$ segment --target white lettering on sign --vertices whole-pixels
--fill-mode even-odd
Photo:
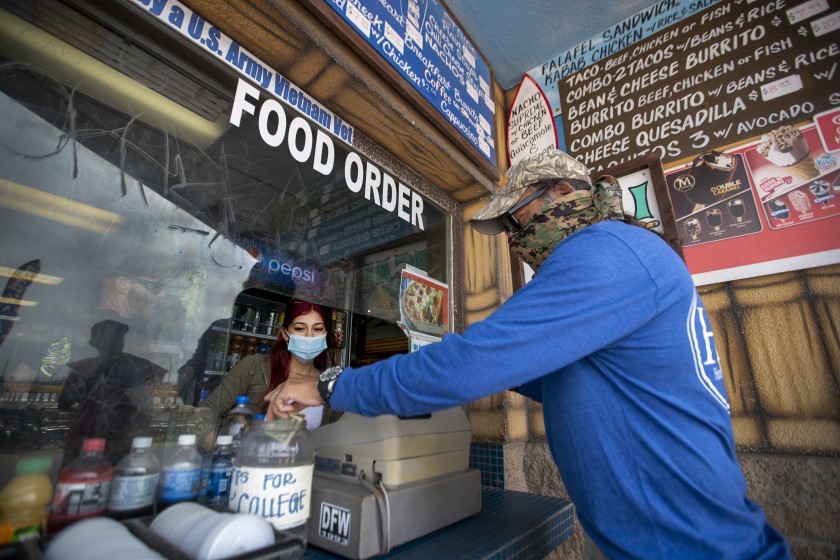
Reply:
[[[258,114],[256,104],[260,99],[260,89],[239,78],[229,121],[234,126],[240,127],[243,115],[248,114],[257,117],[260,136],[265,143],[274,148],[279,148],[285,143],[290,155],[299,163],[311,163],[312,169],[326,176],[332,173],[336,166],[335,148],[332,138],[318,129],[314,131],[308,121],[298,116],[289,122],[283,106],[274,99],[268,99],[260,106]],[[344,178],[347,188],[354,193],[363,193],[364,197],[385,210],[396,214],[399,218],[421,229],[425,229],[423,214],[424,201],[420,194],[398,181],[370,161],[365,161],[355,152],[349,151],[344,163]]]
[[[545,150],[558,147],[557,138],[557,133],[552,112],[545,97],[536,82],[526,74],[520,85],[510,111],[508,121],[508,155],[511,165],[523,158]]]
[[[348,126],[332,112],[322,106],[288,80],[223,33],[209,22],[177,0],[132,0],[132,2],[191,42],[201,50],[219,59],[242,75],[252,80],[268,92],[282,100],[309,119],[319,124],[346,143],[352,145],[353,128]]]
[[[350,510],[326,502],[322,502],[319,520],[319,536],[336,543],[345,546],[349,544],[350,529],[352,516]]]
[[[231,511],[258,515],[268,520],[276,529],[281,530],[299,526],[306,522],[309,517],[312,480],[314,465],[295,467],[254,467],[238,466],[233,469],[228,505]]]

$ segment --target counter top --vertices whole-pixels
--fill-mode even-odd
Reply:
[[[396,548],[387,555],[376,557],[386,559],[421,560],[454,558],[467,560],[542,559],[561,544],[572,534],[574,511],[572,503],[566,499],[487,487],[482,487],[482,510],[478,514]],[[341,557],[310,545],[303,556],[305,560],[337,559]]]

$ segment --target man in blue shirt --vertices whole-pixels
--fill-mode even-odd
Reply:
[[[584,165],[561,151],[553,150],[523,159],[511,167],[499,192],[471,220],[474,229],[487,235],[506,231],[511,248],[536,271],[535,277],[488,318],[421,350],[364,367],[326,370],[319,382],[288,382],[267,398],[271,414],[281,415],[327,401],[335,409],[371,416],[382,414],[414,415],[466,403],[512,387],[542,404],[549,446],[584,530],[600,552],[610,558],[790,558],[788,542],[766,521],[764,511],[746,497],[747,487],[736,457],[728,399],[709,320],[690,276],[678,254],[657,234],[624,222],[618,183],[609,177],[592,184]]]

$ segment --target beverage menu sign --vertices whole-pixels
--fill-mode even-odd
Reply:
[[[718,147],[752,139],[779,126],[798,124],[840,104],[840,91],[836,88],[840,75],[840,0],[809,0],[802,2],[779,0],[731,0],[720,3],[694,2],[691,6],[704,9],[561,80],[558,84],[567,149],[595,172],[650,153],[659,154],[664,164],[679,161]]]
[[[494,105],[490,68],[473,45],[438,0],[323,0],[371,46],[473,146],[495,167],[496,163]]]

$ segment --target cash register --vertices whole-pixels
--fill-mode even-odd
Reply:
[[[316,446],[316,460],[308,535],[309,543],[345,558],[364,559],[387,553],[391,549],[481,512],[481,492],[480,471],[469,468],[469,453],[472,434],[467,416],[460,406],[426,415],[408,418],[386,415],[370,418],[346,413],[336,422],[319,427],[312,432]]]

